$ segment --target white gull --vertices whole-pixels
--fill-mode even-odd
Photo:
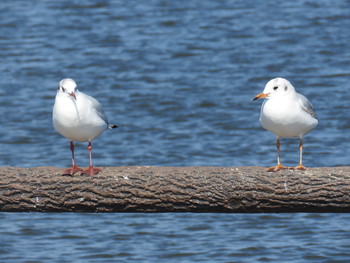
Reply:
[[[261,108],[260,118],[260,122],[263,127],[276,135],[276,143],[278,155],[277,160],[277,166],[268,168],[268,171],[278,171],[282,169],[287,169],[289,168],[281,165],[280,158],[280,137],[298,137],[300,140],[299,148],[300,152],[300,156],[299,165],[293,168],[297,170],[306,170],[302,162],[303,136],[316,127],[318,123],[317,117],[312,105],[306,97],[296,92],[295,89],[288,80],[281,78],[276,78],[269,81],[266,85],[264,91],[256,96],[253,100],[264,98],[266,98]]]
[[[85,174],[94,175],[100,172],[102,170],[93,167],[92,160],[92,141],[100,135],[104,131],[109,128],[114,128],[118,127],[109,123],[100,103],[96,99],[81,92],[77,88],[76,82],[70,78],[66,78],[60,81],[57,92],[53,109],[53,125],[56,131],[70,140],[70,146],[72,154],[72,168],[66,169],[63,173],[71,175],[80,171]],[[84,170],[84,171],[76,165],[74,154],[74,146],[73,141],[88,142],[88,147],[90,164],[88,169]]]

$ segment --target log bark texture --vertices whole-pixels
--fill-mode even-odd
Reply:
[[[80,175],[70,176],[61,176],[62,168],[45,167],[31,168],[22,168],[2,167],[0,171],[0,211],[45,212],[228,212],[232,213],[287,212],[350,212],[350,167],[314,168],[309,168],[305,171],[296,171],[286,170],[275,173],[268,173],[264,167],[105,167],[101,173],[95,176]]]

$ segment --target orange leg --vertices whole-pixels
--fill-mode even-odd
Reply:
[[[102,169],[96,168],[93,167],[92,158],[92,146],[91,142],[89,142],[88,147],[89,154],[90,164],[88,168],[86,170],[82,171],[82,174],[87,174],[92,176],[98,174],[98,173],[102,171],[100,170]]]
[[[280,141],[279,137],[277,137],[276,142],[277,151],[278,155],[277,160],[277,166],[271,167],[267,169],[267,172],[276,172],[283,169],[291,169],[288,167],[282,166],[281,162],[280,161]]]
[[[299,149],[300,151],[300,158],[299,165],[294,168],[296,170],[306,170],[306,167],[303,166],[302,162],[303,146],[303,142],[301,137],[300,139]]]
[[[72,175],[77,172],[82,171],[82,169],[77,166],[75,161],[74,152],[74,146],[73,141],[70,141],[70,147],[72,154],[72,168],[71,168],[64,170],[63,175]]]

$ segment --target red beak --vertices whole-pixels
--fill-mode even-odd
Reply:
[[[69,93],[70,97],[71,95],[76,101],[76,96],[74,92]]]

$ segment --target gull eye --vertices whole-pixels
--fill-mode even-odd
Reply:
[[[63,92],[67,91],[62,87],[61,87]]]
[[[278,86],[276,86],[272,88],[274,89],[272,90],[277,90],[278,88]]]

